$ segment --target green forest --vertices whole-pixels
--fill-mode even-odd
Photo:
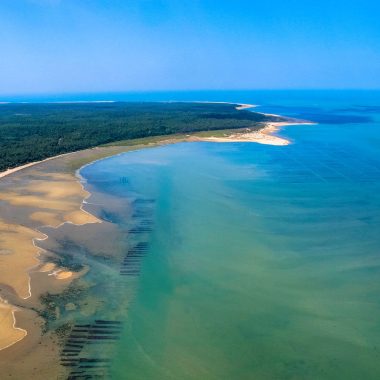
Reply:
[[[260,128],[260,122],[277,120],[277,118],[245,110],[236,110],[234,105],[229,104],[195,103],[180,103],[174,102],[158,103],[117,102],[113,103],[80,103],[0,104],[0,171],[60,154],[79,150],[117,141],[144,137],[203,131],[239,128]]]

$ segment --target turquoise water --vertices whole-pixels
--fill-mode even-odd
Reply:
[[[380,379],[380,233],[380,97],[378,93],[332,94],[324,97],[319,94],[293,94],[293,98],[270,96],[260,110],[316,120],[321,124],[313,126],[289,126],[279,133],[293,141],[292,145],[281,147],[244,143],[183,143],[128,153],[92,164],[81,171],[105,215],[122,231],[119,250],[122,260],[132,254],[133,259],[115,262],[105,284],[96,291],[105,293],[110,310],[123,326],[121,337],[114,343],[110,378],[118,379]],[[138,255],[132,248],[140,243],[147,245]],[[110,198],[121,200],[120,206],[111,208]],[[254,97],[249,102],[258,103]]]

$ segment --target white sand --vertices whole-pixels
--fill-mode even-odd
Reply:
[[[284,138],[272,134],[277,132],[280,128],[289,125],[307,125],[315,123],[303,122],[271,122],[266,124],[266,125],[263,129],[256,131],[257,130],[252,131],[248,129],[246,132],[235,133],[221,137],[209,137],[197,138],[196,141],[223,142],[252,142],[262,144],[281,146],[290,144],[290,141]]]

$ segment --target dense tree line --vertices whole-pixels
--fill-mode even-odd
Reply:
[[[30,104],[0,104],[0,171],[26,163],[39,160],[59,154],[83,149],[122,140],[178,133],[249,127],[258,127],[257,123],[274,119],[258,113],[254,113],[246,110],[237,111],[233,105],[225,104],[190,103],[133,103],[118,102],[114,103]]]

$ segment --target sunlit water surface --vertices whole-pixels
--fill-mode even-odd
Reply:
[[[319,121],[319,125],[286,127],[279,134],[293,140],[293,145],[281,147],[244,143],[184,143],[132,152],[94,163],[81,171],[94,195],[90,200],[98,199],[104,216],[125,231],[119,249],[123,256],[95,292],[109,304],[109,319],[114,314],[123,327],[120,339],[114,341],[110,375],[112,379],[197,379],[380,379],[380,367],[380,95],[375,93],[359,94],[347,96],[330,94],[326,97],[309,94],[291,99],[284,97],[269,99],[258,111],[278,113]],[[111,209],[106,197],[119,198],[122,206]],[[94,283],[101,281],[102,273],[92,273]]]

